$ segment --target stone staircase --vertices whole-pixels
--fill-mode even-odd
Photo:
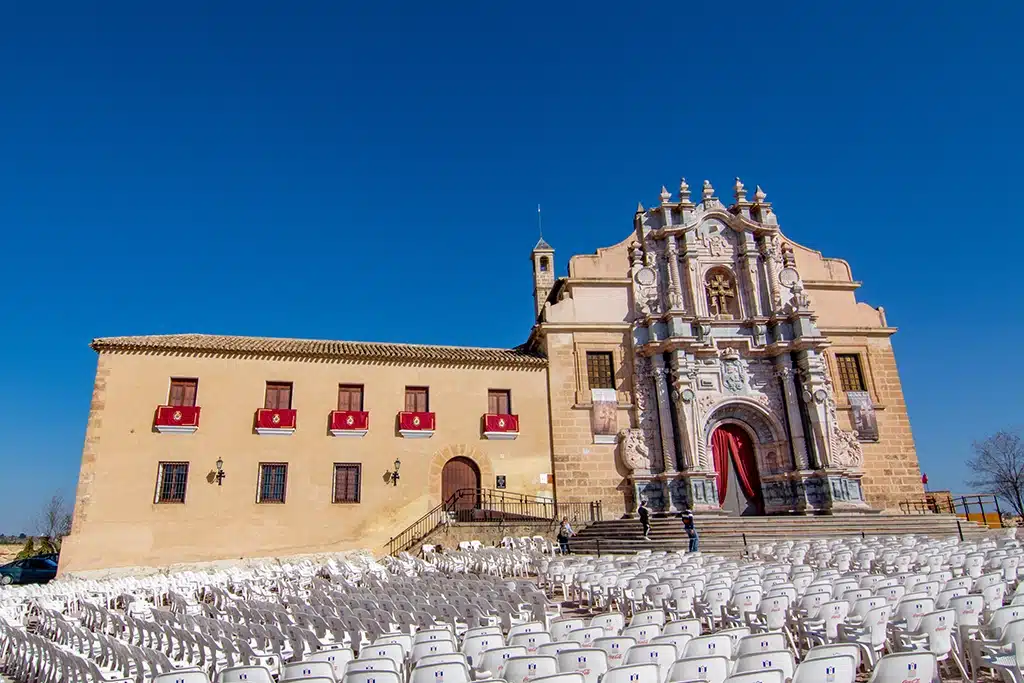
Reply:
[[[694,522],[700,536],[700,551],[734,557],[742,555],[745,545],[789,539],[798,540],[814,538],[877,536],[915,534],[936,537],[958,537],[961,531],[965,539],[976,538],[989,531],[984,525],[948,514],[907,515],[903,514],[837,514],[818,516],[781,516],[747,517],[697,516]],[[628,553],[645,549],[668,550],[687,550],[688,538],[678,517],[652,519],[651,541],[643,540],[641,523],[636,518],[593,522],[570,540],[570,549],[576,553]]]

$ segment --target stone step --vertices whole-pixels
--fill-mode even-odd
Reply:
[[[986,526],[949,515],[910,515],[876,514],[872,515],[836,515],[812,517],[698,517],[694,522],[700,536],[700,550],[731,556],[741,555],[747,545],[787,539],[828,538],[853,538],[867,536],[886,536],[912,534],[939,537],[958,536],[961,532],[966,539],[980,537],[989,531]],[[689,541],[679,518],[654,518],[648,541],[642,537],[642,525],[635,519],[608,520],[594,523],[581,530],[569,543],[575,553],[628,553],[646,549],[669,550],[687,550]]]

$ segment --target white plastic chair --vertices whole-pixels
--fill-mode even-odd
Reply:
[[[288,663],[284,664],[282,668],[281,681],[292,680],[298,680],[314,678],[328,678],[335,681],[335,675],[333,667],[329,662],[319,661],[299,661],[301,662]]]
[[[571,673],[561,673],[549,676],[543,676],[532,680],[532,683],[583,683],[583,676],[577,673],[569,672]]]
[[[709,683],[723,683],[729,674],[731,666],[729,658],[718,656],[710,657],[690,657],[679,660],[673,664],[668,679],[670,683],[682,681],[705,681]],[[611,670],[610,674],[617,670]]]
[[[559,653],[556,658],[558,670],[562,672],[571,672],[581,674],[585,683],[597,683],[600,679],[609,669],[609,659],[605,650],[594,648],[587,649],[565,650]]]
[[[465,662],[449,662],[427,665],[421,665],[414,668],[409,679],[409,683],[468,683],[472,680],[468,666]]]
[[[789,680],[782,671],[775,669],[765,669],[751,672],[735,673],[725,679],[724,683],[787,683]]]
[[[829,657],[813,659],[805,659],[797,667],[793,677],[792,683],[821,683],[825,681],[832,683],[855,683],[857,668],[854,657],[849,655],[835,655]]]
[[[354,659],[351,649],[345,648],[327,649],[318,651],[311,654],[306,657],[306,661],[321,661],[328,662],[331,666],[336,680],[341,682],[346,672],[348,663]]]
[[[868,683],[904,683],[916,680],[922,683],[939,683],[937,662],[934,655],[929,652],[916,652],[912,653],[901,653],[886,655],[880,658],[876,664]]]
[[[650,644],[648,645],[638,645],[632,648],[626,653],[625,665],[645,664],[649,663],[657,665],[659,669],[659,682],[666,681],[672,665],[677,658],[676,648],[674,644]]]
[[[506,660],[502,676],[507,683],[526,683],[538,677],[552,676],[558,673],[557,661],[554,656],[524,656],[512,657]]]
[[[792,652],[788,650],[776,650],[778,651],[760,652],[736,658],[734,673],[743,673],[764,670],[782,670],[785,679],[792,678],[796,667],[795,658]]]
[[[625,656],[629,649],[637,644],[635,639],[628,637],[618,636],[614,637],[597,638],[592,643],[592,647],[598,648],[604,651],[607,655],[610,669],[619,667],[624,661]]]
[[[641,665],[633,665],[610,669],[603,679],[601,683],[659,683],[659,674],[658,669],[655,665],[647,664]]]
[[[217,678],[218,683],[275,683],[270,671],[267,667],[259,666],[235,666],[226,668],[220,671]]]
[[[343,683],[403,683],[403,682],[397,671],[383,670],[364,670],[360,671],[349,671],[344,675]]]

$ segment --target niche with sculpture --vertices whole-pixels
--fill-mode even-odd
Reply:
[[[711,268],[706,274],[704,284],[709,315],[714,318],[726,320],[739,319],[740,315],[738,292],[735,278],[729,270],[723,267]]]

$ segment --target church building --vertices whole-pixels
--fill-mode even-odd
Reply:
[[[569,259],[567,276],[556,277],[554,249],[541,238],[530,254],[536,319],[522,346],[506,349],[186,334],[97,338],[91,346],[99,354],[71,533],[62,549],[61,572],[360,549],[386,553],[387,543],[447,500],[473,508],[485,491],[496,490],[564,503],[600,501],[605,519],[633,514],[642,499],[655,513],[742,515],[851,514],[897,508],[901,501],[922,497],[921,478],[884,310],[856,301],[857,283],[847,263],[795,243],[782,235],[776,214],[759,186],[751,195],[738,178],[727,206],[705,180],[695,203],[685,179],[674,196],[664,187],[652,208],[638,207],[621,243]]]

